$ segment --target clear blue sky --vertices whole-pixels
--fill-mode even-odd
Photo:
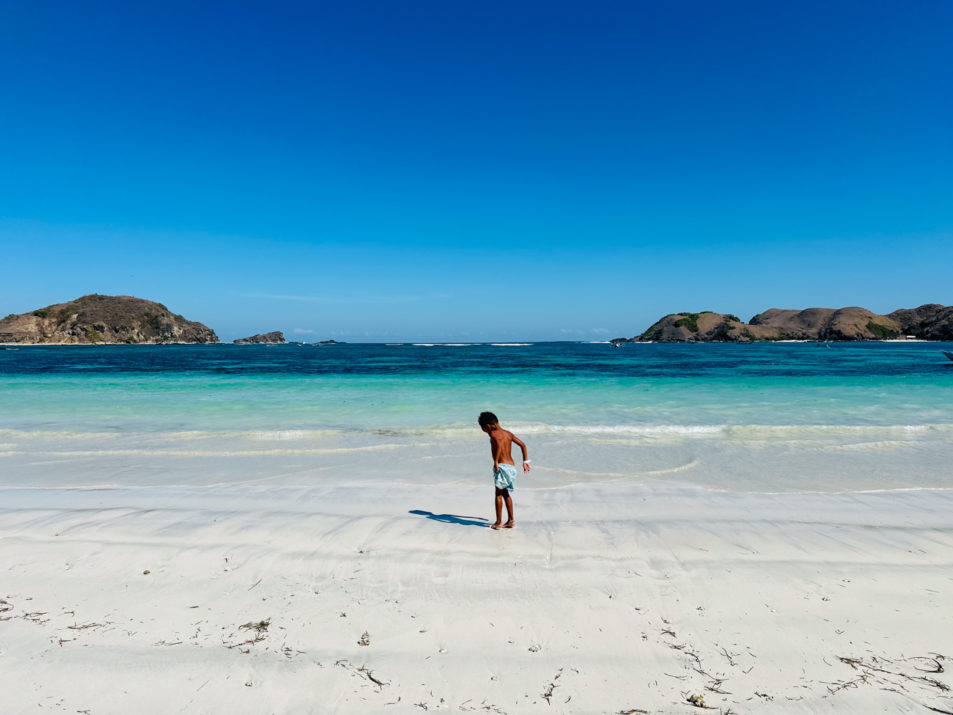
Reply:
[[[24,0],[0,5],[0,314],[21,312],[93,292],[147,297],[214,328],[223,339],[279,328],[291,338],[361,340],[601,339],[638,334],[663,313],[707,309],[749,316],[770,307],[863,305],[879,312],[931,302],[953,303],[953,2],[580,1],[182,2],[83,3]]]

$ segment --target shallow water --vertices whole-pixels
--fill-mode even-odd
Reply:
[[[708,488],[748,491],[852,490],[953,486],[953,364],[939,352],[950,344],[927,343],[629,344],[619,349],[607,344],[544,343],[511,345],[164,346],[28,347],[0,352],[0,485],[45,487],[127,485],[312,484],[331,479],[436,483],[486,479],[488,450],[474,418],[488,408],[529,443],[535,470],[521,485],[540,488],[596,480],[685,483]]]

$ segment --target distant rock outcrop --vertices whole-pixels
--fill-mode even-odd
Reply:
[[[704,311],[699,313],[678,313],[665,316],[654,324],[640,336],[632,340],[670,342],[693,342],[734,341],[742,339],[740,331],[746,327],[735,315]]]
[[[831,341],[854,340],[873,340],[895,338],[901,336],[901,327],[898,322],[886,316],[878,315],[866,309],[857,307],[849,307],[836,310],[832,309],[813,308],[799,311],[772,309],[751,317],[749,330],[754,339],[817,340]]]
[[[632,341],[686,342],[710,342],[719,341],[746,342],[762,340],[813,340],[836,341],[878,340],[909,336],[930,340],[953,340],[953,307],[930,304],[914,309],[895,311],[887,315],[879,315],[861,307],[850,307],[838,309],[813,308],[802,310],[771,309],[753,316],[747,325],[734,315],[710,312],[669,314]]]
[[[282,344],[286,342],[282,332],[278,331],[274,331],[263,334],[259,334],[244,338],[235,340],[234,344]]]
[[[150,344],[173,343],[219,343],[218,338],[213,330],[202,324],[172,313],[163,304],[128,296],[110,296],[91,294],[66,303],[50,305],[24,314],[12,314],[0,320],[0,343],[42,344],[47,343],[78,344]]]

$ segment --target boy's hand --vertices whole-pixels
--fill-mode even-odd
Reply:
[[[528,461],[524,461],[523,464],[523,469],[524,473],[529,473],[531,468],[530,464]]]

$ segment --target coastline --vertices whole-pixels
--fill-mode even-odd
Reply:
[[[6,563],[2,662],[8,713],[53,706],[99,713],[139,711],[416,712],[427,710],[506,712],[698,712],[686,699],[700,693],[708,706],[738,712],[923,712],[925,705],[950,710],[950,698],[921,672],[933,663],[945,664],[953,629],[944,604],[953,564],[953,491],[816,494],[742,494],[673,487],[599,483],[517,491],[517,529],[500,533],[487,529],[490,501],[487,488],[458,485],[258,487],[79,490],[2,490],[0,558]],[[948,684],[946,674],[928,676]]]
[[[648,340],[644,341],[629,339],[614,341],[568,340],[556,340],[473,342],[405,342],[401,343],[387,342],[355,343],[344,342],[330,343],[290,341],[283,343],[253,343],[237,344],[231,341],[224,341],[216,343],[171,342],[151,343],[98,342],[94,343],[67,343],[55,342],[33,343],[0,342],[0,347],[110,347],[215,346],[219,347],[233,345],[237,347],[264,346],[276,347],[282,345],[357,345],[431,347],[461,347],[484,346],[520,347],[552,343],[611,344],[665,344],[674,345],[729,344],[745,345],[758,344],[797,344],[808,343],[843,344],[916,343],[949,343],[953,341],[941,340],[891,338],[871,340],[838,340],[800,339],[729,341],[715,340]]]

